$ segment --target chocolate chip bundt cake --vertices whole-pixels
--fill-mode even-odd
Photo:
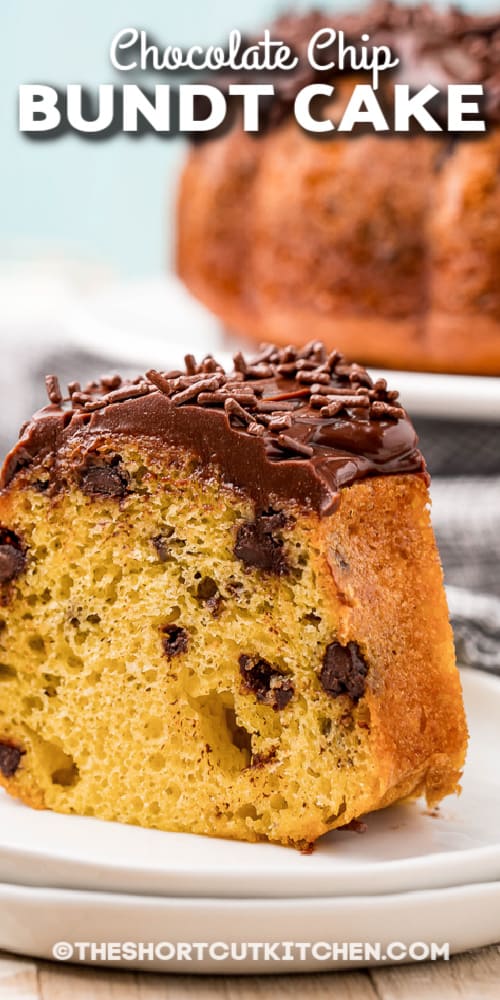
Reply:
[[[198,364],[188,355],[185,371],[151,372],[129,383],[111,377],[83,388],[73,382],[64,400],[56,378],[47,379],[50,402],[24,428],[3,469],[0,499],[0,780],[8,791],[32,806],[175,831],[304,845],[331,829],[406,796],[423,793],[432,804],[456,790],[465,754],[466,729],[439,562],[430,522],[426,471],[411,423],[393,391],[358,366],[314,343],[302,349],[266,347],[251,364],[239,354],[229,375],[210,357]]]
[[[410,9],[383,2],[355,16],[331,13],[289,16],[275,23],[272,37],[285,39],[302,58],[298,70],[273,80],[277,94],[262,120],[263,134],[244,133],[237,122],[230,131],[192,147],[182,176],[178,209],[178,270],[187,287],[234,331],[262,340],[303,343],[304,331],[368,363],[385,367],[500,375],[500,13],[479,16],[433,11],[427,4]],[[305,133],[293,119],[293,102],[299,88],[318,81],[335,85],[334,99],[323,107],[320,116],[338,121],[339,111],[363,76],[309,70],[305,54],[308,39],[325,24],[346,31],[348,39],[359,44],[362,32],[370,33],[370,44],[388,43],[401,60],[395,82],[442,88],[448,83],[482,83],[485,88],[486,133],[350,134],[329,133],[326,139]],[[380,93],[387,94],[393,85],[383,73]],[[436,98],[428,110],[439,118],[441,108]]]

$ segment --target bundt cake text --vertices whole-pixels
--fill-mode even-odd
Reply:
[[[119,88],[112,84],[102,84],[93,93],[79,84],[71,84],[62,89],[40,84],[21,85],[19,92],[19,128],[21,132],[55,136],[68,132],[105,137],[121,132],[130,133],[152,132],[164,135],[214,133],[233,122],[235,114],[241,113],[243,132],[260,133],[270,113],[269,105],[278,95],[272,83],[229,84],[227,95],[217,86],[206,84],[157,85],[152,93],[132,83]],[[481,83],[451,84],[441,90],[430,83],[413,93],[407,83],[395,84],[381,100],[372,85],[356,84],[346,104],[341,101],[334,117],[318,109],[319,100],[337,100],[336,88],[333,84],[313,83],[299,89],[294,101],[293,114],[299,126],[311,134],[334,132],[349,133],[357,131],[408,133],[416,128],[424,132],[485,132],[486,123],[479,110],[485,89]],[[438,107],[434,115],[428,107],[431,101]]]

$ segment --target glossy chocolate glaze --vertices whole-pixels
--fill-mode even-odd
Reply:
[[[197,366],[193,356],[186,356],[186,372],[161,373],[152,371],[132,382],[123,382],[117,377],[89,385],[83,392],[74,383],[65,401],[52,376],[48,381],[50,404],[36,414],[22,432],[19,441],[5,460],[0,484],[6,488],[19,471],[34,464],[48,468],[55,488],[67,475],[69,462],[77,470],[93,441],[115,438],[118,453],[122,435],[140,438],[150,447],[152,442],[189,450],[200,457],[207,473],[215,466],[228,484],[248,492],[259,509],[266,509],[281,499],[292,500],[327,516],[335,509],[340,489],[366,477],[408,474],[427,475],[412,424],[393,391],[389,391],[383,379],[374,383],[364,368],[347,362],[337,351],[328,355],[322,344],[314,343],[301,349],[266,347],[258,358],[250,362],[237,354],[234,373],[228,374],[210,357]]]

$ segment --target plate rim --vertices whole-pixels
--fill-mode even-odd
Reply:
[[[349,894],[359,897],[364,891],[349,886],[350,879],[358,883],[363,879],[370,888],[364,890],[373,895],[383,892],[413,891],[411,883],[419,882],[425,874],[430,883],[427,888],[441,888],[500,879],[500,834],[498,843],[446,851],[413,857],[368,861],[363,870],[348,870],[337,892],[333,890],[332,880],[338,879],[338,873],[326,871],[328,861],[314,870],[278,870],[273,873],[271,891],[265,894],[260,890],[251,891],[252,883],[269,877],[269,871],[263,868],[256,873],[256,868],[246,869],[242,859],[225,865],[205,860],[195,871],[187,861],[177,860],[170,870],[160,869],[158,861],[151,867],[137,866],[131,867],[123,862],[76,857],[43,848],[18,848],[0,843],[0,882],[3,873],[10,868],[31,872],[41,868],[63,869],[62,878],[72,884],[59,886],[70,891],[85,891],[80,883],[86,880],[91,884],[108,872],[108,884],[118,881],[126,872],[126,885],[106,891],[132,892],[135,896],[145,892],[163,895],[170,893],[179,898],[188,898],[189,886],[184,887],[186,880],[197,883],[197,895],[205,899],[214,894],[210,887],[218,879],[229,882],[223,897],[230,899],[246,894],[248,898],[265,899],[276,895],[283,899],[306,898],[308,888],[312,885],[318,898],[338,898]],[[464,686],[472,685],[472,695],[500,697],[500,678],[472,668],[461,668]],[[197,835],[166,832],[165,836],[193,838]],[[80,816],[60,815],[61,822],[67,824]],[[120,824],[90,819],[90,821],[120,828]],[[25,884],[19,876],[12,880],[13,884]],[[164,885],[155,891],[154,883],[159,879]],[[30,809],[21,803],[13,802],[14,807]],[[291,878],[295,889],[286,891]],[[64,843],[69,843],[67,831]]]
[[[283,898],[270,900],[133,896],[124,894],[26,887],[0,882],[0,903],[8,915],[0,930],[0,946],[18,954],[54,959],[54,942],[79,943],[86,936],[92,942],[116,941],[181,942],[204,942],[210,943],[255,941],[266,942],[378,942],[385,953],[390,942],[407,945],[424,942],[447,943],[450,955],[497,942],[500,935],[500,881],[437,889],[429,889],[367,897],[299,898],[292,901]],[[321,963],[309,955],[304,961],[291,963],[284,969],[267,960],[265,954],[256,961],[237,961],[230,955],[222,962],[206,956],[194,967],[179,956],[166,965],[155,957],[147,967],[148,972],[244,975],[333,971],[370,965],[386,966],[403,964],[384,955],[377,961],[370,958],[332,957]],[[137,956],[133,961],[99,959],[91,965],[144,970],[144,960]],[[77,965],[90,964],[87,955],[82,959],[72,956]],[[469,922],[463,920],[464,908],[472,918]],[[415,961],[410,954],[403,961]]]

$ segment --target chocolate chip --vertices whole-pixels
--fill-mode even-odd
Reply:
[[[244,688],[255,694],[258,701],[271,707],[275,710],[281,710],[289,703],[294,693],[294,687],[289,676],[280,671],[265,659],[243,654],[239,656],[239,666]]]
[[[48,490],[50,483],[49,479],[42,480],[38,479],[33,482],[33,489],[40,493],[44,493]]]
[[[258,518],[263,530],[267,533],[279,530],[292,523],[293,519],[285,514],[283,511],[275,511],[272,507],[268,510],[259,512]]]
[[[26,558],[21,541],[17,535],[8,529],[0,528],[0,584],[10,582],[21,574],[24,570],[26,566]]]
[[[217,594],[210,598],[206,602],[206,606],[214,618],[218,618],[223,610],[224,604],[224,600],[220,594]]]
[[[277,751],[275,747],[273,747],[266,753],[257,753],[252,755],[250,765],[250,769],[260,769],[275,760],[277,756]]]
[[[20,760],[23,753],[18,747],[5,743],[0,743],[0,770],[4,776],[4,777],[9,778],[15,774],[19,766]]]
[[[91,496],[97,495],[118,496],[122,496],[126,493],[129,482],[129,477],[125,470],[111,465],[94,465],[86,468],[81,475],[80,484],[82,491]]]
[[[0,548],[0,583],[5,583],[9,582],[21,574],[25,567],[26,561],[25,557],[22,552],[9,545],[2,545]]]
[[[158,555],[159,560],[162,564],[167,561],[169,553],[168,537],[163,534],[159,534],[151,539],[153,545]]]
[[[254,521],[245,522],[238,527],[234,553],[247,567],[254,567],[269,571],[277,575],[286,575],[289,571],[287,560],[283,550],[283,540],[272,533],[283,528],[288,521],[282,512],[276,512],[271,510],[257,515]]]
[[[222,610],[223,604],[223,599],[216,583],[211,577],[203,577],[200,581],[197,587],[196,594],[197,599],[206,606],[214,618],[218,617]]]
[[[323,665],[319,675],[319,679],[325,691],[331,696],[336,697],[342,694],[347,694],[355,703],[365,694],[366,680],[368,666],[356,642],[349,642],[345,647],[337,642],[331,642],[327,647],[323,660]]]
[[[277,682],[275,686],[272,688],[270,693],[273,699],[272,706],[275,710],[280,710],[286,707],[286,706],[292,698],[294,693],[294,689],[290,680],[286,679],[285,680]]]
[[[188,633],[183,627],[173,624],[162,626],[162,637],[163,649],[169,659],[186,652],[188,644]]]

